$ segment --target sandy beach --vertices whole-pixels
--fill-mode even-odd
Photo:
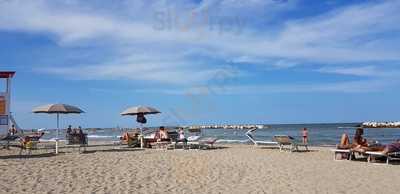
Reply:
[[[163,150],[149,149],[145,150],[125,149],[116,150],[110,147],[106,148],[96,147],[83,154],[75,152],[63,153],[57,156],[42,155],[25,159],[11,157],[19,151],[15,148],[11,150],[1,150],[0,171],[1,169],[0,193],[399,193],[400,169],[398,165],[371,164],[361,161],[333,161],[333,155],[328,148],[312,148],[312,152],[300,152],[294,153],[284,152],[274,149],[255,148],[249,145],[219,145],[220,149],[206,150]]]

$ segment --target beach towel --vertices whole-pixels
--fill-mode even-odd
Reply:
[[[387,145],[386,147],[387,151],[387,153],[398,152],[400,152],[400,142],[395,142],[397,143],[392,143]]]
[[[186,139],[189,141],[196,141],[200,139],[200,136],[191,136]]]

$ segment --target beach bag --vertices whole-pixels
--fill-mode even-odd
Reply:
[[[137,114],[137,119],[135,120],[139,123],[142,123],[143,124],[147,123],[147,121],[143,114],[139,114],[138,116]]]

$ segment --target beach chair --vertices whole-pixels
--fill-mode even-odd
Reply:
[[[177,131],[168,131],[167,134],[168,132],[168,136],[172,142],[174,142],[178,139],[179,135]]]
[[[78,152],[80,153],[82,152],[81,150],[82,148],[84,153],[85,152],[88,145],[88,138],[86,133],[82,133],[84,134],[69,134],[67,141],[67,144],[64,146],[67,148],[72,148],[72,150],[76,150],[74,149],[78,148]]]
[[[272,141],[261,141],[255,140],[255,139],[252,133],[256,131],[258,129],[256,128],[248,130],[245,134],[252,143],[256,146],[262,145],[269,146],[277,146],[278,144],[278,142]]]
[[[130,148],[136,147],[140,147],[140,139],[137,137],[133,138],[129,138],[126,142],[127,142],[127,146]]]
[[[299,146],[301,146],[305,147],[306,151],[308,151],[308,145],[306,144],[296,142],[296,141],[293,137],[286,135],[275,135],[273,139],[273,140],[277,142],[279,147],[281,151],[284,149],[284,146],[289,146],[289,150],[292,152],[295,151],[299,151]]]
[[[153,143],[152,144],[152,148],[161,149],[168,149],[171,147],[169,146],[173,144],[172,143],[170,139],[166,140],[160,141],[157,141]]]
[[[193,136],[189,136],[191,137],[187,138],[187,145],[186,145],[188,149],[198,148],[199,149],[210,149],[214,148],[214,145],[218,139],[219,138],[211,137],[207,137]]]
[[[17,135],[13,135],[7,134],[5,135],[0,135],[0,146],[4,149],[9,149],[10,145],[10,142],[14,141],[20,137]]]
[[[22,156],[23,152],[26,151],[29,156],[31,155],[33,150],[38,150],[38,145],[39,141],[33,140],[31,140],[26,142],[22,141],[21,140],[20,149],[21,147],[19,155]]]
[[[395,160],[400,161],[400,152],[393,152],[385,154],[383,152],[373,151],[368,151],[364,153],[367,155],[367,159],[368,163],[371,163],[377,157],[385,157],[386,159],[386,164],[389,164],[391,160],[392,161]]]
[[[140,143],[139,134],[135,133],[129,133],[127,132],[123,134],[120,139],[120,145],[128,145],[126,146],[130,148],[135,147],[140,147]]]

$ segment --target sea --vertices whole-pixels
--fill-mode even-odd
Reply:
[[[361,123],[335,123],[331,124],[265,124],[266,127],[262,129],[257,129],[253,134],[256,140],[265,141],[272,140],[273,135],[288,135],[301,140],[301,133],[303,128],[307,128],[309,135],[309,144],[317,146],[330,146],[338,144],[343,133],[347,133],[351,137],[353,136],[357,127]],[[250,144],[251,143],[245,134],[248,131],[244,129],[202,129],[201,136],[212,137],[218,138],[217,143],[227,143]],[[376,142],[384,144],[392,142],[400,138],[400,128],[364,128],[364,137],[370,142]],[[128,129],[108,128],[97,128],[95,129],[85,129],[84,132],[88,134],[89,141],[118,141],[121,136]],[[56,130],[46,130],[42,140],[53,140],[57,135]],[[65,130],[60,130],[59,137],[61,140],[65,139]],[[151,128],[144,131],[145,134],[153,132],[157,128]],[[169,127],[169,130],[175,130],[174,127]],[[186,132],[186,136],[194,135]]]

